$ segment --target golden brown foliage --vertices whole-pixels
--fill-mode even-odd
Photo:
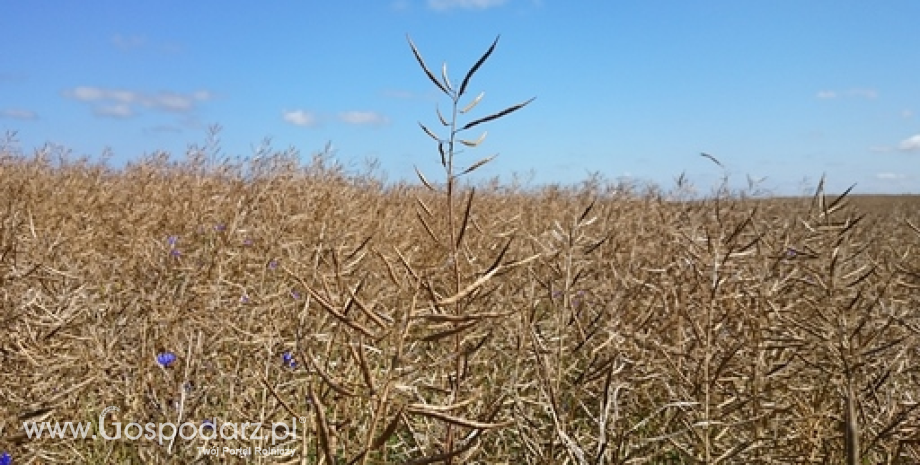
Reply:
[[[23,420],[94,422],[104,407],[118,406],[120,422],[299,421],[298,439],[284,443],[307,463],[429,463],[448,459],[505,463],[842,463],[852,453],[865,463],[920,462],[920,238],[918,198],[870,199],[826,197],[752,200],[722,195],[703,200],[667,201],[655,193],[637,194],[593,187],[520,190],[480,185],[475,192],[457,186],[458,209],[449,220],[442,191],[397,184],[388,187],[368,176],[349,176],[319,161],[303,168],[280,154],[242,168],[151,158],[120,171],[80,162],[55,163],[40,154],[29,159],[3,155],[0,176],[0,445],[19,461],[161,462],[194,460],[203,441],[37,439],[25,437]],[[269,439],[221,442],[221,446],[271,445]],[[157,355],[168,350],[178,357],[168,368],[157,363]],[[297,367],[285,366],[283,353],[292,355]],[[446,447],[447,427],[457,432]]]

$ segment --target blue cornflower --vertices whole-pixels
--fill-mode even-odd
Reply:
[[[253,244],[253,240],[249,238],[247,238],[243,240],[243,245],[246,246],[250,246]]]
[[[177,243],[179,239],[177,235],[170,235],[167,239],[167,243],[170,248],[170,256],[178,258],[182,254],[176,247]]]
[[[3,452],[0,456],[0,465],[11,465],[12,463],[12,457],[9,453],[5,452]]]
[[[296,368],[297,364],[296,360],[294,359],[294,355],[289,351],[283,353],[282,358],[283,363],[286,367],[291,368]]]
[[[276,260],[271,260],[268,265],[268,268],[273,270],[277,268],[278,266],[278,261]]]
[[[205,419],[202,423],[202,425],[203,427],[208,428],[212,430],[214,429],[214,424],[213,420],[209,419]]]
[[[787,247],[786,256],[788,258],[793,258],[797,256],[797,251],[794,249],[790,247],[788,249]]]
[[[157,355],[157,362],[165,368],[168,368],[177,358],[175,354],[171,352],[162,352]]]
[[[240,303],[244,304],[249,303],[250,300],[248,296],[244,294],[240,296]]]
[[[296,300],[299,300],[301,296],[301,294],[296,290],[292,290],[291,293],[292,298]]]
[[[222,224],[218,224],[214,226],[214,230],[218,232],[220,232],[225,231],[226,227],[226,225]]]

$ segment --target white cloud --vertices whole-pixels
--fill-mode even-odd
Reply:
[[[35,112],[27,110],[19,109],[5,109],[0,111],[0,117],[12,119],[25,120],[34,120],[38,118],[38,116]]]
[[[117,104],[101,105],[97,105],[92,112],[98,116],[102,116],[118,118],[128,118],[134,116],[134,112],[129,104],[122,103],[115,103]]]
[[[365,125],[363,124],[372,125],[382,125],[387,123],[388,119],[384,116],[378,113],[366,111],[347,111],[339,114],[339,120],[348,124]]]
[[[893,151],[893,148],[888,146],[872,146],[868,148],[871,152],[878,153],[887,153]]]
[[[909,119],[913,117],[915,113],[911,110],[909,109],[905,109],[901,111],[901,114],[902,118]]]
[[[283,120],[294,125],[307,127],[314,126],[318,123],[318,119],[315,114],[301,110],[296,110],[294,111],[283,111],[282,116]]]
[[[199,90],[190,94],[193,99],[201,101],[205,101],[214,99],[214,95],[211,92],[203,90]]]
[[[902,151],[920,151],[920,133],[900,142],[898,149]]]
[[[158,42],[150,40],[146,37],[139,35],[130,35],[116,34],[110,38],[110,43],[116,48],[125,53],[141,51],[151,51],[162,54],[174,54],[182,51],[183,47],[180,43],[172,42]]]
[[[875,175],[876,179],[883,180],[896,180],[905,179],[907,175],[893,173],[889,173],[879,173]]]
[[[503,5],[508,0],[428,0],[427,5],[432,9],[441,11],[455,8],[470,9],[485,9]]]
[[[97,115],[127,117],[136,114],[137,107],[142,107],[165,111],[180,113],[187,113],[193,111],[198,103],[214,99],[209,91],[198,91],[186,94],[166,91],[151,94],[137,91],[85,86],[81,86],[63,92],[67,97],[94,105],[94,111]]]
[[[201,93],[197,93],[187,96],[169,92],[160,94],[151,100],[153,105],[171,111],[184,112],[190,110],[194,105],[195,101],[200,100],[197,96]]]
[[[856,88],[858,89],[851,89],[846,92],[849,96],[866,98],[867,99],[873,99],[877,98],[878,94],[877,90],[873,89],[862,89]]]
[[[878,97],[878,91],[870,88],[852,88],[841,92],[833,90],[822,90],[816,93],[817,98],[826,100],[846,97],[857,98],[874,99]]]
[[[103,91],[97,88],[83,87],[78,87],[65,92],[66,95],[71,98],[82,101],[91,101],[98,100],[103,98]]]

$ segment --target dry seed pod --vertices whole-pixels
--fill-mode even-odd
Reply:
[[[494,159],[498,155],[496,154],[478,161],[462,172],[461,175],[464,175],[471,172],[475,170]]]
[[[442,78],[443,82],[449,91],[450,90],[452,93],[453,89],[449,79],[447,71],[447,65],[445,61],[442,66]]]
[[[469,81],[473,75],[481,66],[494,50],[495,46],[496,46],[500,36],[497,36],[495,40],[489,48],[485,53],[475,64],[470,70],[467,74],[462,82],[461,86],[457,95],[458,98],[463,96],[468,85]]]
[[[440,142],[440,141],[439,137],[430,130],[423,124],[419,122],[420,123],[418,123],[425,133],[427,134],[436,141]]]
[[[478,119],[467,124],[460,130],[465,130],[473,127],[480,124],[502,117],[520,109],[532,102],[536,98],[532,98],[524,102],[510,107],[497,113]]]
[[[450,125],[449,124],[444,117],[440,111],[438,106],[436,104],[436,113],[441,124],[446,127]]]
[[[432,82],[443,92],[448,95],[451,95],[451,92],[437,79],[433,73],[429,70],[420,54],[409,36],[407,34],[407,39],[414,55],[423,70]]]
[[[470,141],[461,139],[460,142],[466,146],[471,147],[475,147],[482,143],[486,137],[487,133],[487,131],[486,130],[477,140],[473,141]]]
[[[425,177],[419,170],[417,167],[414,167],[415,171],[416,171],[417,175],[423,184],[425,186],[430,190],[434,191],[435,190]]]
[[[464,114],[468,112],[474,108],[481,101],[484,96],[484,92],[481,92],[475,99],[459,112],[462,114]]]

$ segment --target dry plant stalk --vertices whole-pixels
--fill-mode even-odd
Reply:
[[[448,76],[446,63],[442,64],[440,81],[430,70],[412,40],[407,37],[411,50],[419,65],[431,82],[452,100],[450,118],[445,118],[436,106],[436,113],[441,124],[448,129],[448,136],[443,138],[420,122],[421,130],[437,142],[442,165],[445,171],[446,189],[444,193],[445,205],[443,212],[447,232],[446,241],[440,238],[424,218],[434,216],[425,208],[426,217],[418,210],[417,216],[426,231],[440,249],[446,251],[444,258],[453,270],[451,296],[440,298],[429,283],[428,289],[433,309],[448,308],[452,318],[446,330],[431,329],[437,332],[423,339],[432,343],[447,338],[453,339],[453,353],[447,356],[453,360],[453,368],[447,379],[447,389],[451,394],[444,400],[448,404],[456,404],[466,395],[483,398],[501,394],[465,389],[468,377],[466,364],[478,349],[470,351],[462,346],[466,336],[483,331],[483,323],[494,319],[482,317],[484,313],[472,314],[479,305],[478,292],[501,270],[521,265],[537,256],[511,264],[501,265],[511,243],[509,240],[488,269],[474,271],[480,276],[467,285],[469,272],[460,263],[466,247],[464,241],[469,230],[475,190],[469,190],[463,216],[458,225],[455,217],[457,181],[461,177],[489,163],[496,155],[480,159],[458,173],[455,164],[457,142],[471,148],[479,146],[487,136],[485,132],[475,140],[460,139],[458,135],[481,124],[501,118],[528,105],[534,98],[462,125],[458,120],[459,115],[468,113],[481,102],[483,93],[461,108],[460,103],[472,78],[494,51],[499,39],[498,37],[466,74],[458,89],[454,88]],[[446,424],[443,445],[443,461],[449,465],[455,461],[455,430],[459,426],[475,430],[477,439],[479,431],[492,429],[496,426],[470,419],[454,417],[429,410],[409,408],[408,413],[438,419]],[[416,172],[423,185],[432,191],[437,191],[416,167]],[[474,443],[470,440],[459,449],[467,449]]]
[[[118,407],[110,422],[296,422],[298,434],[274,445],[295,450],[295,458],[251,456],[251,462],[376,463],[920,463],[920,198],[827,195],[822,181],[809,199],[757,198],[720,188],[710,196],[688,197],[685,179],[671,192],[590,178],[580,185],[526,189],[483,182],[466,191],[457,187],[452,140],[466,126],[440,115],[452,134],[441,141],[448,186],[381,182],[373,173],[347,174],[327,150],[302,163],[298,153],[262,146],[250,160],[221,156],[216,135],[180,162],[157,153],[119,170],[71,157],[52,145],[25,156],[10,143],[0,144],[0,452],[10,454],[15,462],[174,463],[205,461],[198,448],[217,444],[204,439],[157,441],[30,437],[22,425],[75,421],[98,427],[98,414],[108,406]],[[272,447],[271,437],[220,440],[227,447]],[[453,96],[468,88],[470,72],[457,88],[444,76],[432,80]],[[482,99],[454,100],[457,115]],[[411,210],[423,221],[405,221]]]

